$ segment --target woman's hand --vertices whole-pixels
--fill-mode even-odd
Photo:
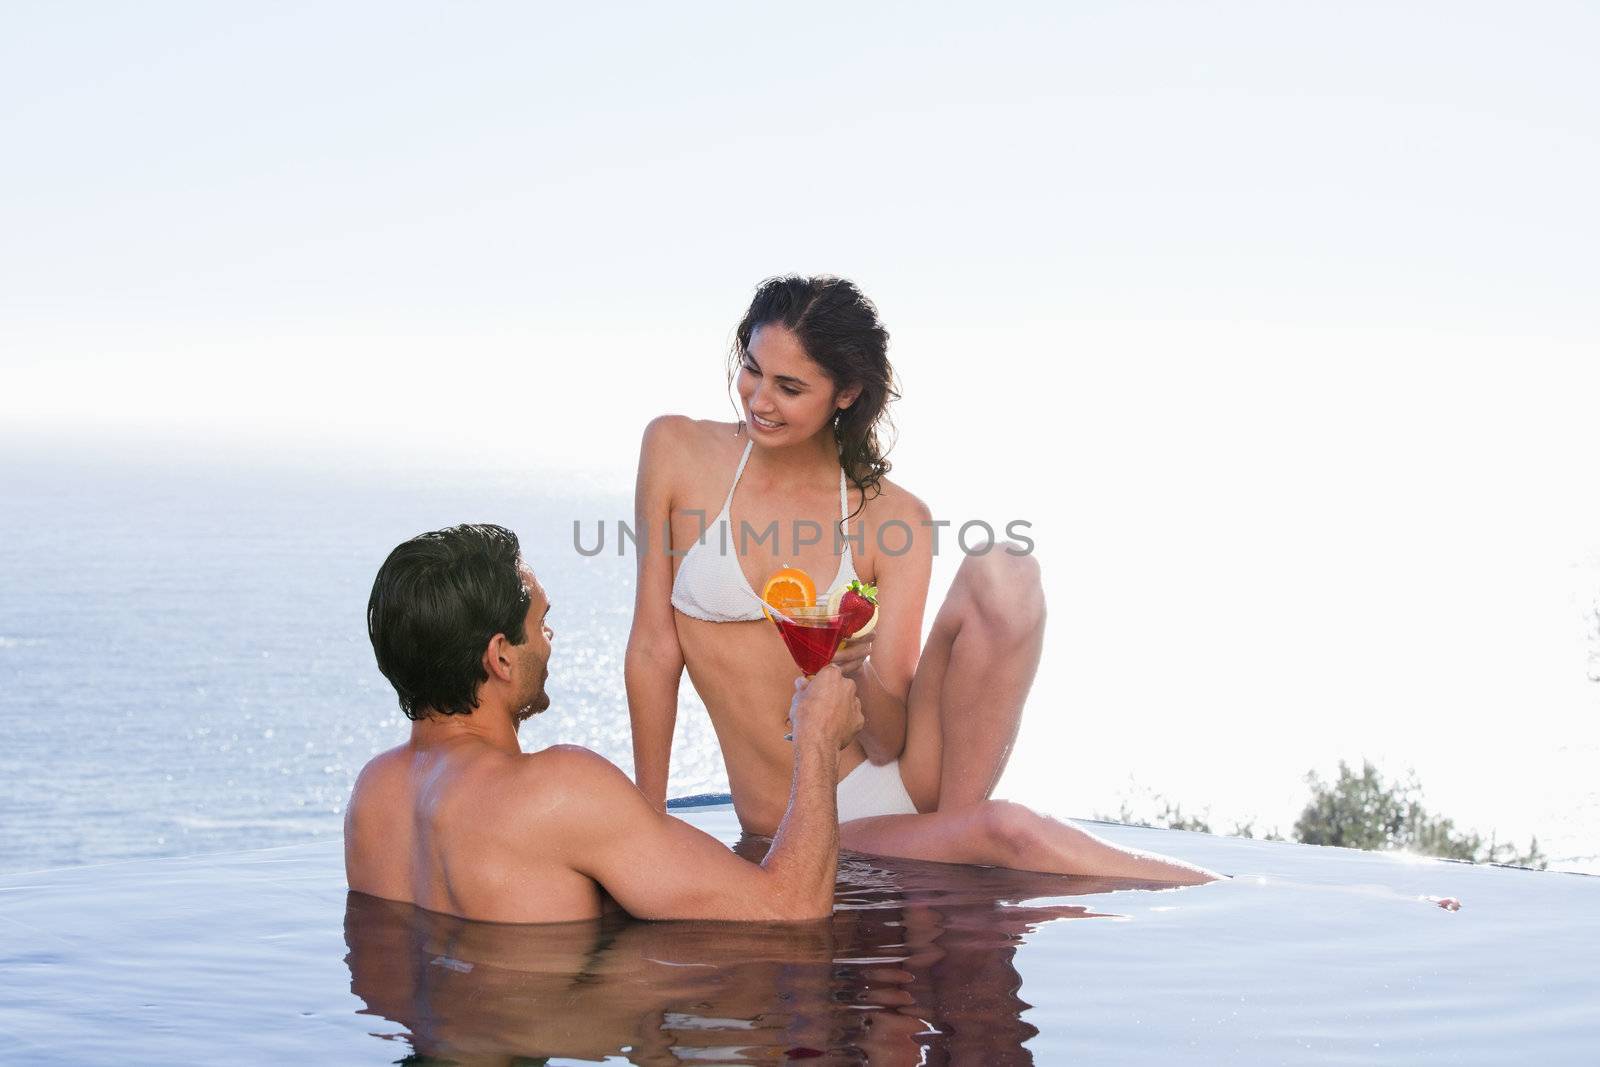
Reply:
[[[862,638],[848,638],[841,644],[832,661],[846,677],[859,682],[863,680],[862,675],[873,645],[873,634]]]

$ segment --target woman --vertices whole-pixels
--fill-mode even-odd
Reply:
[[[924,503],[891,480],[878,428],[895,393],[885,331],[871,302],[846,279],[787,276],[763,283],[737,330],[731,369],[744,417],[736,424],[663,416],[649,424],[642,444],[635,504],[640,546],[635,614],[625,663],[638,785],[654,803],[664,803],[679,681],[685,667],[708,711],[723,753],[737,815],[747,832],[771,835],[785,810],[793,762],[783,723],[798,673],[755,592],[782,564],[797,566],[818,579],[818,601],[858,576],[879,589],[879,617],[871,635],[846,643],[834,662],[857,686],[867,726],[839,760],[840,844],[856,850],[911,858],[1178,882],[1204,882],[1215,876],[1184,864],[1122,850],[1076,828],[989,796],[1004,769],[1041,653],[1045,608],[1037,563],[1008,544],[964,558],[923,648],[920,639],[937,530]]]

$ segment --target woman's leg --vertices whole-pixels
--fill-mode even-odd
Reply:
[[[1002,542],[983,555],[964,559],[936,616],[909,691],[906,745],[900,759],[901,776],[914,802],[923,813],[962,807],[989,798],[1007,762],[1042,652],[1045,606],[1038,564],[1031,555],[1011,555]]]
[[[1201,884],[1220,876],[1185,862],[1122,848],[1085,831],[1014,803],[988,799],[1008,760],[1042,652],[1045,606],[1038,564],[1032,557],[1011,555],[1001,543],[984,555],[965,558],[937,615],[910,688],[906,746],[900,758],[900,775],[920,814],[874,816],[840,824],[841,846],[866,853],[933,861],[998,866],[1016,870],[1175,884]]]
[[[874,854],[943,862],[1001,866],[1017,870],[1179,884],[1202,884],[1219,876],[1193,865],[1148,853],[1124,849],[1076,827],[1034,812],[1025,806],[1005,801],[986,800],[964,807],[914,815],[886,815],[853,820],[840,826],[841,847]]]

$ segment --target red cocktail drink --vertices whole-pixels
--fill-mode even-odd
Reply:
[[[772,617],[795,663],[805,676],[810,677],[832,662],[843,637],[843,617],[838,614],[828,614],[826,607],[798,607],[789,609],[787,618]]]

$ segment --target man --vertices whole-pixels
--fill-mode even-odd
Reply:
[[[379,571],[369,602],[367,626],[380,669],[393,685],[413,728],[409,741],[370,760],[357,779],[346,816],[346,878],[352,890],[470,919],[522,923],[598,917],[612,900],[636,917],[656,919],[801,920],[830,915],[837,862],[836,757],[863,724],[854,686],[832,667],[797,687],[790,712],[795,742],[795,765],[788,809],[762,864],[746,862],[714,838],[655,808],[617,767],[586,749],[561,744],[530,755],[519,750],[519,723],[550,706],[545,690],[553,633],[548,624],[549,600],[520,555],[516,535],[496,525],[469,525],[423,534],[395,548]]]

